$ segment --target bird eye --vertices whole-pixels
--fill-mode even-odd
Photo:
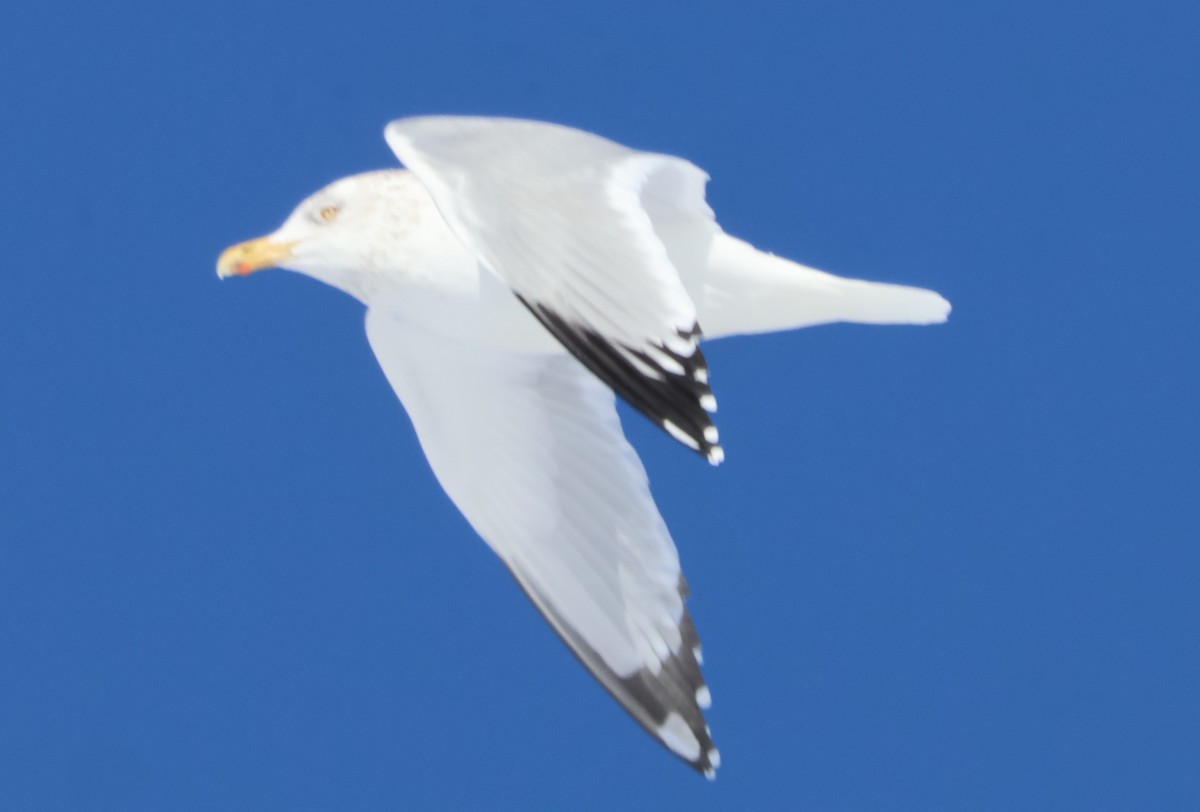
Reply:
[[[339,209],[335,206],[326,206],[319,211],[319,218],[325,223],[331,223],[336,219],[339,213]]]

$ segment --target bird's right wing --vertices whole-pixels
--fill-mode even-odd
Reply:
[[[521,354],[462,342],[395,319],[386,312],[370,311],[366,333],[385,374],[408,411],[425,454],[439,482],[476,531],[502,559],[529,597],[584,665],[647,731],[696,769],[711,776],[719,760],[701,710],[711,701],[698,665],[698,638],[684,603],[686,590],[675,547],[651,497],[644,468],[621,431],[612,392],[569,354]]]
[[[634,150],[590,133],[555,124],[514,119],[432,116],[397,120],[386,126],[386,139],[399,158],[427,187],[447,224],[490,272],[501,278],[542,324],[579,360],[632,405],[674,437],[716,464],[724,458],[710,414],[716,407],[699,341],[701,334],[696,308],[654,226],[654,220],[680,220],[716,226],[703,196],[707,175],[693,164],[676,157]]]

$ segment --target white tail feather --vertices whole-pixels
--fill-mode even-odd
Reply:
[[[945,322],[951,305],[934,291],[907,286],[842,278],[760,251],[743,241],[718,232],[710,242],[706,266],[702,274],[702,289],[696,291],[700,324],[707,338],[784,330],[838,321],[877,324],[928,324]]]

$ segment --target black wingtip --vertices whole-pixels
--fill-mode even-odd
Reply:
[[[720,764],[720,755],[712,740],[711,731],[704,717],[704,711],[712,701],[701,671],[701,655],[699,639],[689,612],[685,608],[679,622],[680,643],[678,649],[661,662],[658,669],[643,668],[627,676],[617,675],[577,631],[565,623],[535,588],[510,566],[509,570],[519,585],[573,654],[633,719],[670,752],[693,769],[711,780]],[[686,600],[688,585],[681,574],[678,584],[679,595]]]
[[[694,450],[715,466],[724,461],[724,452],[719,442],[719,433],[710,416],[716,409],[716,401],[709,383],[707,362],[698,345],[701,333],[698,323],[676,333],[684,349],[677,350],[663,343],[637,348],[611,341],[587,326],[572,323],[544,305],[531,302],[518,294],[518,298],[573,356],[632,406],[655,423],[676,440]]]

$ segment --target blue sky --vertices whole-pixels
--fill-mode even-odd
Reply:
[[[588,3],[113,3],[45,3],[10,8],[0,32],[0,246],[0,809],[555,809],[1196,808],[1200,803],[1200,492],[1199,431],[1200,14],[1194,3]],[[357,303],[298,275],[278,273],[218,284],[212,264],[225,245],[273,229],[303,196],[344,174],[393,165],[381,129],[392,117],[431,112],[502,114],[555,120],[694,161],[713,175],[708,196],[726,230],[761,247],[841,274],[934,287],[956,305],[950,324],[935,328],[832,327],[708,345],[728,462],[714,471],[632,414],[625,417],[685,561],[715,702],[710,717],[725,765],[714,785],[699,779],[642,733],[572,659],[438,489],[366,344]]]

